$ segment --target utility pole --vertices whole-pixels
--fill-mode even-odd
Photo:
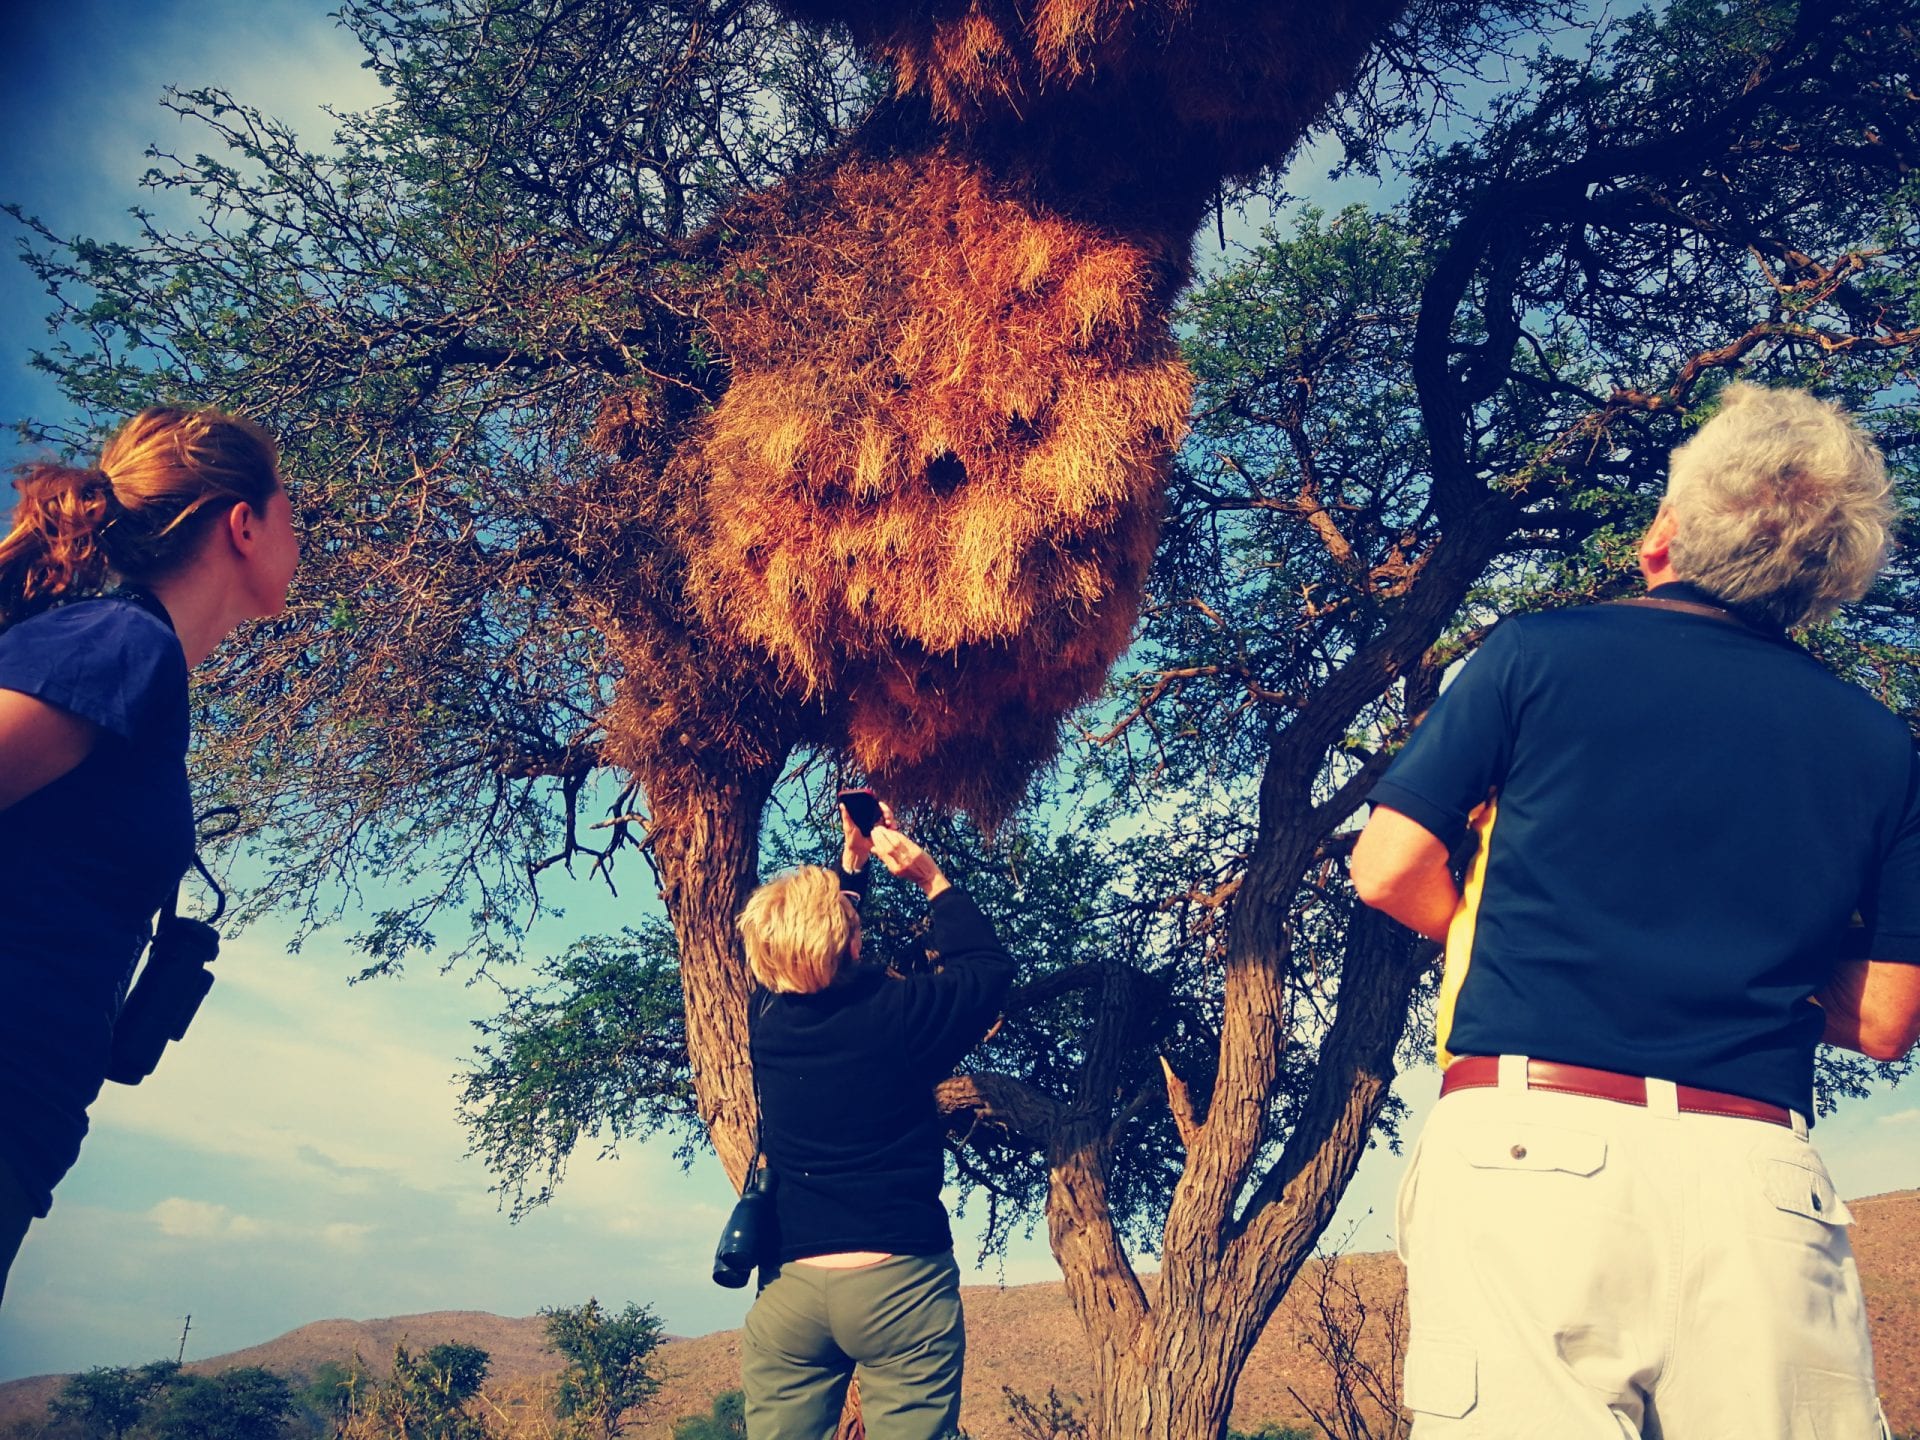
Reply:
[[[191,1329],[191,1313],[185,1317],[176,1359],[176,1364],[184,1364],[184,1351],[188,1334]]]

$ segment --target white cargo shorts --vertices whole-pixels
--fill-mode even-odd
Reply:
[[[1408,1270],[1411,1329],[1403,1385],[1417,1440],[1527,1437],[1590,1440],[1881,1440],[1886,1433],[1876,1398],[1866,1312],[1848,1236],[1849,1214],[1797,1114],[1793,1126],[1678,1111],[1672,1086],[1650,1081],[1648,1107],[1524,1088],[1524,1062],[1502,1061],[1500,1086],[1456,1091],[1440,1099],[1417,1143],[1396,1204],[1399,1248]]]

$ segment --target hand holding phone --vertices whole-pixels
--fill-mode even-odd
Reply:
[[[873,852],[889,872],[918,885],[929,900],[948,888],[950,883],[934,859],[915,842],[898,830],[888,827],[873,840]]]
[[[871,789],[861,788],[840,791],[837,798],[848,819],[861,835],[870,838],[874,827],[888,822],[878,798]]]

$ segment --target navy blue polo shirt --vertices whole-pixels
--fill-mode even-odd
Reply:
[[[180,643],[158,603],[114,596],[68,603],[0,630],[0,688],[23,693],[93,722],[100,737],[81,765],[0,812],[0,1159],[34,1200],[36,1214],[47,1214],[53,1188],[77,1157],[87,1126],[86,1112],[104,1080],[115,1021],[155,916],[192,860],[194,833],[186,754],[189,739],[188,666]]]
[[[1496,627],[1422,722],[1371,797],[1454,845],[1474,812],[1482,840],[1451,932],[1439,1035],[1443,1054],[1519,1054],[1713,1088],[1810,1112],[1813,1056],[1824,1018],[1812,1001],[1843,957],[1920,963],[1920,765],[1907,725],[1861,690],[1836,678],[1784,637],[1704,615],[1652,606],[1597,605],[1511,619]],[[1713,603],[1702,591],[1663,585],[1657,597]]]

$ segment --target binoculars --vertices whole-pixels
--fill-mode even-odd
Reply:
[[[737,1290],[746,1286],[756,1268],[773,1265],[777,1247],[773,1189],[774,1181],[771,1167],[759,1166],[751,1171],[724,1228],[715,1253],[712,1277],[716,1284]]]
[[[115,1023],[107,1079],[123,1085],[137,1085],[154,1071],[169,1041],[181,1040],[215,978],[207,968],[218,954],[219,936],[211,924],[168,913],[160,917],[144,966]]]

